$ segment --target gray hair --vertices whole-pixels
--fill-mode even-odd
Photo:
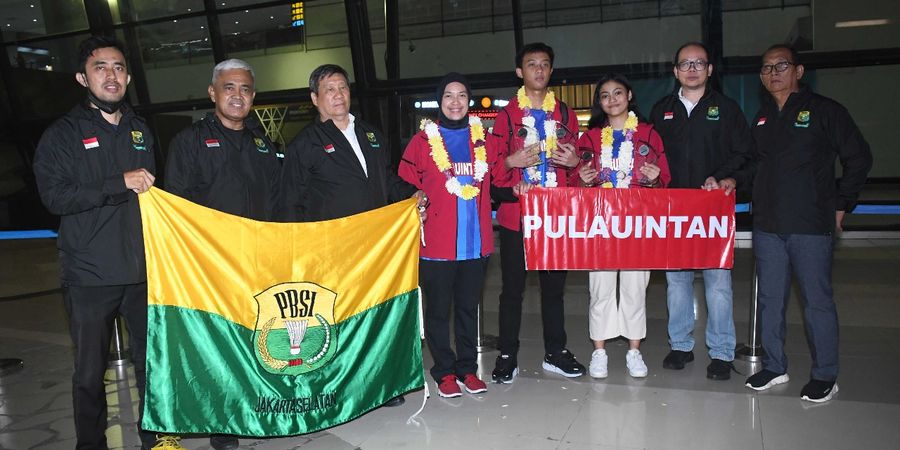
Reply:
[[[219,63],[214,67],[211,84],[214,84],[221,73],[228,70],[239,69],[245,70],[249,72],[255,84],[255,74],[252,67],[245,61],[238,59],[228,59]]]
[[[343,76],[349,85],[349,77],[347,72],[340,66],[333,64],[327,64],[317,67],[311,74],[309,80],[309,92],[318,94],[318,86],[320,81],[335,74],[339,74]]]

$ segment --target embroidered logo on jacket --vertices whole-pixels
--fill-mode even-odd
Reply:
[[[264,140],[260,138],[254,138],[254,142],[258,151],[261,153],[269,153],[269,150]]]
[[[757,123],[756,126],[761,126],[765,124],[766,122],[766,118],[764,117],[760,117],[762,118],[759,118]]]
[[[807,110],[799,111],[794,127],[805,128],[809,127],[810,119],[810,112]]]
[[[132,141],[132,145],[135,150],[142,151],[146,151],[146,147],[144,144],[144,139],[143,135],[141,131],[131,131]]]
[[[99,143],[97,137],[89,137],[91,138],[83,139],[82,141],[85,149],[99,148]]]
[[[674,117],[674,112],[664,112],[663,119],[666,120],[672,120]]]
[[[324,148],[325,152],[329,154],[334,152],[335,150],[334,146],[332,144],[328,144],[324,146]]]
[[[209,148],[216,148],[220,147],[220,142],[216,139],[209,139],[205,140],[205,145]]]
[[[379,148],[380,144],[377,142],[375,134],[372,132],[366,132],[366,136],[372,148]]]
[[[719,120],[720,114],[719,115],[719,110],[717,106],[710,106],[707,111],[707,117],[706,115],[707,120],[712,120],[716,121]]]

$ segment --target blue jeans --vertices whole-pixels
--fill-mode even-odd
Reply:
[[[831,282],[833,254],[833,237],[828,235],[775,234],[753,230],[753,246],[756,258],[758,282],[758,302],[762,344],[765,354],[762,361],[764,369],[777,373],[786,373],[788,364],[784,349],[786,333],[786,305],[791,293],[791,274],[795,274],[799,286],[807,336],[812,358],[811,378],[826,381],[835,381],[839,372],[838,351],[839,329]]]
[[[733,315],[733,300],[731,271],[726,269],[707,269],[702,271],[704,283],[707,308],[706,341],[709,357],[726,361],[733,361],[736,342]],[[669,314],[668,329],[671,350],[692,351],[694,346],[694,338],[692,334],[695,326],[693,270],[667,271],[667,301]]]

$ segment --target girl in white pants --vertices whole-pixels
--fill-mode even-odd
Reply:
[[[578,171],[583,186],[619,189],[665,187],[671,178],[661,139],[650,124],[639,121],[632,89],[627,79],[618,73],[602,76],[595,91],[589,130],[577,142],[583,161]],[[608,375],[607,366],[608,359],[605,349],[606,340],[621,336],[629,340],[629,350],[626,356],[626,364],[631,377],[646,377],[648,372],[639,350],[640,342],[646,335],[646,321],[645,302],[650,271],[611,270],[590,272],[589,277],[590,304],[589,308],[590,336],[595,346],[589,371],[592,377],[604,378]],[[617,303],[617,284],[619,294]]]

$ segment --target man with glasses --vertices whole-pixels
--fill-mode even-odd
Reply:
[[[702,43],[690,42],[683,45],[676,51],[673,72],[679,84],[676,91],[658,101],[651,111],[650,119],[663,139],[672,179],[668,187],[681,188],[723,189],[726,196],[736,188],[734,173],[744,165],[751,155],[752,143],[746,119],[737,103],[709,86],[709,80],[714,68],[709,62],[709,53]],[[728,380],[733,367],[735,337],[731,269],[716,269],[702,270],[707,309],[706,342],[711,361],[707,368],[707,378],[715,380]],[[694,359],[694,270],[667,271],[667,301],[669,313],[668,331],[671,350],[662,363],[664,368],[679,370]]]
[[[847,110],[835,101],[816,94],[800,83],[805,70],[793,48],[783,45],[774,45],[763,54],[760,79],[769,94],[751,123],[756,149],[753,181],[753,246],[757,265],[759,310],[762,346],[765,352],[762,362],[763,369],[746,380],[746,387],[761,391],[789,381],[787,359],[784,350],[786,327],[785,315],[786,303],[791,293],[791,273],[795,274],[802,298],[804,322],[812,356],[811,380],[801,390],[801,399],[813,402],[826,402],[838,391],[838,321],[831,283],[834,236],[840,232],[844,214],[853,210],[872,164],[872,156],[868,145]],[[842,175],[839,183],[835,183],[835,162],[840,159]]]
[[[498,212],[502,281],[499,309],[499,351],[492,377],[495,383],[512,383],[518,371],[517,358],[526,275],[520,210],[518,196],[532,186],[553,187],[566,185],[570,171],[579,161],[572,142],[577,136],[578,123],[574,111],[566,104],[556,99],[548,87],[553,68],[554,54],[552,48],[543,43],[531,43],[523,47],[516,55],[516,75],[524,81],[516,96],[499,114],[492,132],[502,141],[498,162],[507,168],[506,179],[495,182],[498,186],[517,186],[513,189],[492,189],[492,197],[501,203]],[[542,366],[546,370],[568,377],[580,377],[586,370],[566,348],[563,297],[567,271],[540,271],[541,309],[545,355]]]

